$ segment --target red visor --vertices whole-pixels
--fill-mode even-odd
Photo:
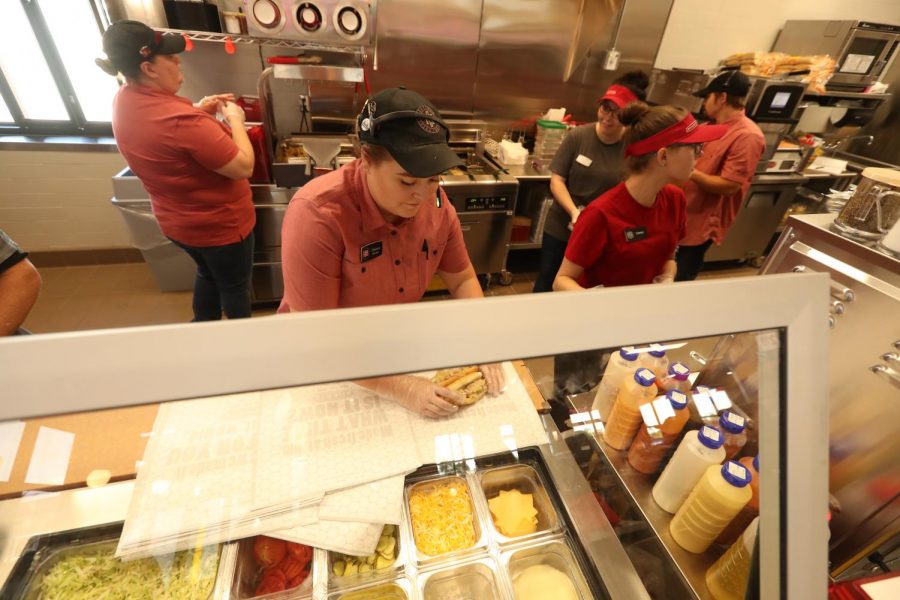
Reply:
[[[700,126],[690,113],[683,120],[647,138],[626,146],[625,156],[638,156],[655,152],[660,149],[675,144],[688,144],[703,143],[719,139],[725,134],[729,127],[728,125],[706,125]]]
[[[617,105],[620,109],[633,102],[638,100],[638,97],[628,88],[617,84],[613,84],[608,88],[603,97],[597,101],[600,102],[608,100]]]

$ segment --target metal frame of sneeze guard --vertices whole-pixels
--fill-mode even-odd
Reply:
[[[610,288],[579,293],[559,293],[310,312],[243,320],[30,336],[0,340],[0,375],[4,400],[0,405],[0,420],[8,420],[426,370],[453,365],[478,363],[746,331],[782,329],[780,407],[761,412],[760,442],[763,479],[778,479],[786,489],[770,486],[761,487],[761,598],[824,598],[827,579],[827,356],[828,276],[817,274],[789,274],[726,280],[711,280],[671,285]]]

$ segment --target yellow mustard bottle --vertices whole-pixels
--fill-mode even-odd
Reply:
[[[705,579],[708,588],[715,600],[744,600],[751,563],[753,549],[758,532],[759,517],[757,516],[751,522],[740,536],[728,549],[706,572]]]

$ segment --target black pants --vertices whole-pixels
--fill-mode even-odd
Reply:
[[[708,240],[704,243],[696,246],[679,246],[676,253],[677,271],[675,281],[691,281],[696,279],[703,267],[705,254],[713,243],[712,240]]]
[[[251,317],[251,298],[250,287],[254,242],[254,236],[252,231],[249,236],[242,241],[221,246],[205,247],[193,247],[171,240],[187,252],[197,265],[193,299],[194,321],[207,321],[220,320],[223,312],[230,319]]]
[[[549,234],[543,233],[539,270],[533,289],[533,293],[551,292],[553,283],[564,258],[567,242]]]

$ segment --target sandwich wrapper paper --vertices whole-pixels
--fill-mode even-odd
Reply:
[[[507,387],[497,398],[488,396],[448,418],[435,420],[421,417],[350,382],[271,390],[163,404],[160,408],[138,476],[117,551],[119,558],[134,559],[264,534],[346,554],[363,555],[373,553],[384,523],[399,524],[402,517],[404,477],[423,464],[461,460],[547,442],[545,433],[524,386],[510,363],[503,364]]]

